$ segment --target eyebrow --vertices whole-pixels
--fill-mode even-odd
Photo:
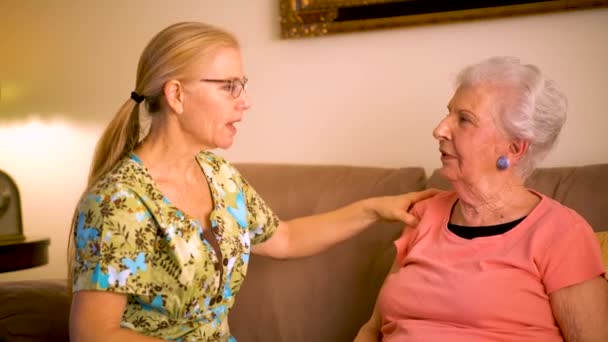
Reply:
[[[229,76],[225,77],[207,77],[211,79],[226,80],[240,80],[244,78],[245,77],[246,79],[246,76],[240,76],[242,77],[234,76]]]
[[[479,121],[480,120],[478,115],[472,111],[467,109],[459,109],[457,112],[457,113],[462,114],[464,113],[465,114],[469,116],[470,116],[477,121]],[[450,108],[450,104],[449,104],[445,107],[447,108],[450,113],[453,110]]]
[[[202,78],[201,81],[218,82],[230,82],[235,81],[240,79],[237,78]]]

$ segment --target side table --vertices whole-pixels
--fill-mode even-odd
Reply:
[[[48,247],[50,243],[50,238],[26,238],[25,240],[15,241],[0,241],[0,273],[20,270],[34,267],[44,265],[48,263]]]

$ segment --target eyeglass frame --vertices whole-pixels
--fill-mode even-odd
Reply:
[[[203,82],[221,83],[230,85],[230,93],[233,98],[239,98],[243,91],[247,92],[248,78],[244,76],[242,79],[238,78],[224,79],[210,79],[204,78],[199,81]],[[236,89],[240,89],[236,96],[234,93]],[[236,87],[237,81],[241,88]]]

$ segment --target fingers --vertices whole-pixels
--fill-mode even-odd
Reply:
[[[395,196],[388,196],[376,199],[373,206],[377,218],[388,220],[398,220],[404,222],[405,224],[415,227],[418,223],[418,219],[413,215],[409,213],[409,211],[415,203],[434,196],[442,191],[435,189],[429,189]]]
[[[434,196],[441,192],[441,191],[437,189],[432,188],[421,191],[411,193],[407,195],[409,201],[408,207],[406,211],[402,212],[402,216],[400,218],[404,223],[412,227],[415,227],[419,221],[417,217],[408,212],[415,203]]]
[[[442,191],[434,188],[430,188],[432,189],[427,189],[422,191],[411,193],[412,196],[411,199],[413,203],[432,197],[436,195]]]
[[[405,212],[401,218],[402,221],[407,225],[411,227],[416,227],[419,222],[419,221],[416,216],[413,215],[409,213]]]
[[[441,192],[440,190],[432,188],[433,189],[428,189],[421,191],[408,193],[402,196],[405,206],[405,210],[408,211],[412,208],[414,204],[425,199],[430,198]]]

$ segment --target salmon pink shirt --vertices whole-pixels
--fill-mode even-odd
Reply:
[[[452,207],[457,200],[456,193],[451,192],[440,194],[415,206],[414,212],[421,220],[416,229],[406,228],[403,234],[395,243],[397,250],[396,262],[401,268],[388,276],[378,296],[378,308],[382,318],[383,341],[468,341],[564,341],[553,315],[548,295],[562,288],[589,280],[604,273],[599,246],[589,224],[576,212],[545,196],[534,192],[542,200],[525,219],[507,232],[499,235],[466,239],[455,235],[447,227]]]

